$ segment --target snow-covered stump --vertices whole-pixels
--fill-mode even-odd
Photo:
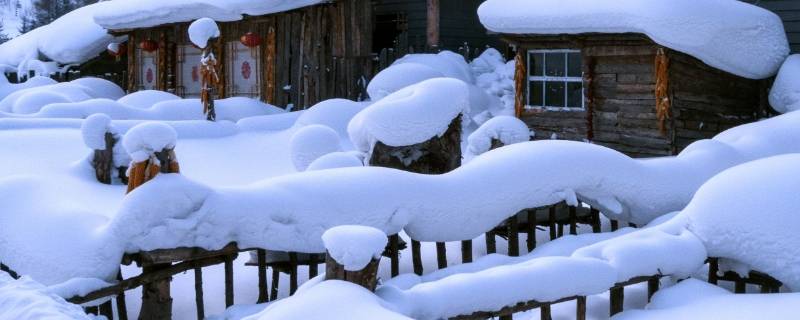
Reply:
[[[385,233],[372,227],[356,226],[339,226],[328,230],[321,236],[327,250],[326,269],[326,280],[338,280],[347,281],[361,286],[371,291],[376,289],[378,279],[377,274],[381,255],[387,244],[387,237]]]
[[[91,157],[91,164],[94,169],[97,180],[104,184],[112,184],[116,176],[124,183],[128,183],[125,173],[129,160],[126,154],[120,150],[118,143],[121,138],[111,123],[111,119],[106,114],[95,114],[84,120],[81,129],[84,142],[89,148],[93,149],[93,153]]]
[[[369,165],[374,166],[392,168],[400,170],[423,174],[443,174],[451,171],[461,166],[462,153],[461,149],[462,115],[458,115],[450,124],[446,132],[441,136],[432,138],[424,142],[408,146],[391,146],[379,141],[375,143],[372,154],[369,160]]]

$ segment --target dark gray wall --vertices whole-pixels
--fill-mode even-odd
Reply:
[[[800,0],[749,0],[745,2],[753,3],[776,13],[782,18],[793,53],[800,53]]]

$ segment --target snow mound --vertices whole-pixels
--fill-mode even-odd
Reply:
[[[307,167],[306,171],[315,171],[333,169],[355,167],[364,167],[364,154],[359,152],[334,152],[322,156],[315,160]]]
[[[147,122],[136,126],[130,129],[123,138],[122,143],[124,147],[134,162],[141,162],[151,158],[155,152],[159,152],[165,149],[174,149],[177,139],[177,133],[172,127],[166,124],[154,122]]]
[[[21,114],[28,114],[35,113],[48,104],[55,102],[78,102],[88,100],[94,98],[97,93],[85,86],[69,82],[67,83],[59,83],[51,85],[39,86],[17,91],[4,98],[0,103],[0,111],[11,112]],[[61,96],[61,98],[54,97],[56,95]]]
[[[800,241],[800,237],[795,227],[800,221],[800,204],[787,195],[787,190],[798,190],[800,186],[800,168],[796,165],[800,159],[800,155],[784,155],[747,163],[728,170],[712,178],[698,190],[696,196],[683,212],[689,219],[689,228],[702,239],[711,256],[731,259],[743,263],[751,268],[768,274],[781,281],[794,291],[800,289],[800,249],[797,245]]]
[[[800,55],[796,54],[790,56],[784,63],[779,72],[773,85],[770,92],[769,99],[770,105],[777,111],[781,113],[786,113],[800,109]]]
[[[374,101],[379,100],[405,87],[430,79],[444,77],[443,73],[426,65],[418,63],[410,63],[394,64],[378,73],[370,82],[367,88],[368,96]]]
[[[190,41],[195,45],[200,48],[206,48],[210,39],[220,37],[220,31],[218,26],[214,20],[206,17],[207,18],[202,18],[195,21],[189,26],[188,30]]]
[[[304,111],[296,121],[296,126],[323,125],[329,127],[337,132],[343,138],[347,138],[347,128],[348,124],[352,119],[357,114],[366,108],[370,104],[363,102],[356,102],[345,99],[330,99],[321,102]]]
[[[336,280],[323,281],[316,285],[285,299],[279,300],[260,313],[243,319],[244,320],[299,319],[357,320],[370,320],[374,319],[389,320],[407,320],[411,319],[392,311],[390,306],[367,289],[353,283]]]
[[[42,76],[35,76],[22,83],[14,84],[8,82],[7,80],[0,84],[0,102],[4,99],[9,95],[15,92],[26,89],[36,87],[55,84],[58,82],[51,78]],[[5,79],[5,77],[0,77],[0,78]]]
[[[469,65],[464,58],[464,57],[451,51],[443,51],[437,54],[409,54],[395,61],[392,66],[408,63],[414,63],[427,66],[441,73],[446,77],[458,79],[470,84],[474,84],[475,80]]]
[[[321,125],[310,125],[299,129],[292,137],[290,141],[291,157],[295,166],[298,171],[305,171],[312,162],[327,154],[342,151],[339,134],[331,128]]]
[[[388,242],[387,235],[380,230],[371,227],[348,225],[331,228],[322,234],[322,240],[327,251],[335,261],[342,265],[348,271],[359,271],[365,268],[373,259],[379,259]]]
[[[83,123],[81,129],[83,140],[87,147],[94,150],[105,150],[106,146],[105,137],[106,132],[116,133],[116,131],[111,124],[111,118],[104,114],[95,114],[88,117]]]
[[[43,107],[50,104],[59,103],[67,103],[71,102],[68,98],[63,95],[54,92],[44,91],[37,92],[32,92],[22,95],[16,100],[11,108],[11,112],[18,114],[29,114],[36,113]]]
[[[497,50],[490,48],[485,51],[477,58],[472,61],[471,67],[476,77],[476,85],[490,95],[498,98],[501,102],[500,109],[489,109],[492,116],[505,115],[514,115],[515,94],[516,95],[514,78],[515,68],[515,64],[514,60],[506,62],[502,56]]]
[[[443,135],[447,130],[453,119],[462,114],[468,113],[470,109],[470,92],[469,85],[461,80],[450,78],[438,78],[429,80],[407,87],[388,96],[375,103],[357,115],[350,123],[348,127],[349,136],[358,150],[365,152],[370,152],[373,145],[379,141],[391,146],[407,146],[424,142],[434,137]]]
[[[138,91],[127,95],[117,100],[120,103],[133,107],[143,109],[147,109],[160,102],[171,100],[178,100],[182,99],[178,96],[167,92],[154,90],[144,90],[142,91]]]
[[[652,0],[645,5],[639,0],[544,0],[540,1],[518,0],[488,0],[479,7],[478,14],[483,25],[489,30],[500,33],[523,34],[639,33],[647,34],[653,41],[667,47],[691,55],[714,67],[746,78],[761,79],[774,75],[790,51],[782,20],[772,12],[741,1],[719,0]]]
[[[0,318],[5,319],[55,319],[71,320],[106,319],[103,317],[98,317],[87,315],[81,307],[77,305],[71,304],[55,294],[49,292],[45,286],[28,277],[23,277],[17,280],[15,280],[6,273],[0,271]]]
[[[94,92],[93,98],[99,98],[115,100],[119,99],[125,96],[125,91],[115,83],[104,79],[91,77],[87,77],[70,81],[72,83],[86,87]]]
[[[475,155],[479,155],[490,150],[492,146],[492,140],[498,140],[505,145],[509,145],[529,141],[531,136],[531,132],[527,125],[518,118],[509,116],[499,116],[491,119],[485,123],[468,137],[469,151]]]

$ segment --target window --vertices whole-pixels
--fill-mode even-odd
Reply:
[[[528,86],[527,107],[535,108],[561,109],[565,110],[576,109],[584,109],[582,63],[582,58],[579,50],[559,49],[557,50],[529,50],[528,55]]]

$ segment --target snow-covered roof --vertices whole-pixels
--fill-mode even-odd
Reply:
[[[73,11],[47,25],[40,27],[0,45],[0,65],[17,66],[26,61],[40,58],[40,55],[62,64],[83,63],[103,52],[114,39],[106,30],[95,23],[90,17],[97,11],[113,2],[99,2]]]
[[[666,47],[691,55],[714,67],[746,78],[761,79],[774,75],[790,51],[781,19],[770,11],[736,0],[507,0],[488,0],[481,5],[478,11],[482,24],[492,31],[510,34],[571,34],[594,33],[640,33],[648,35],[652,40]]]
[[[173,0],[169,1],[155,0],[121,1],[113,1],[106,7],[93,16],[99,25],[112,30],[140,28],[145,28],[170,23],[187,22],[206,17],[223,22],[242,20],[245,15],[257,16],[292,10],[329,1],[330,0]]]

